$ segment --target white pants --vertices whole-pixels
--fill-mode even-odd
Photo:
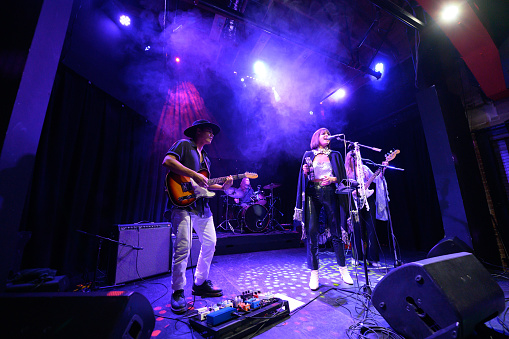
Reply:
[[[186,282],[186,278],[185,274],[192,244],[192,234],[191,225],[197,234],[201,244],[201,248],[196,268],[195,278],[200,279],[207,280],[213,256],[215,251],[216,239],[216,233],[212,216],[202,217],[196,212],[191,212],[181,209],[175,209],[172,211],[171,222],[175,236],[173,261],[172,270],[172,288],[174,291],[184,289]]]

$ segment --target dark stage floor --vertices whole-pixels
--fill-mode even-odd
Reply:
[[[308,286],[309,272],[305,262],[305,247],[292,248],[246,253],[216,255],[211,268],[210,278],[214,284],[222,288],[224,292],[224,297],[203,299],[199,297],[193,298],[191,291],[192,278],[194,270],[187,269],[187,283],[185,294],[188,301],[194,302],[195,308],[212,305],[223,300],[232,298],[247,290],[277,293],[290,301],[291,315],[278,323],[266,326],[250,337],[269,338],[357,338],[363,332],[366,338],[399,338],[395,335],[391,336],[369,334],[363,330],[371,326],[388,327],[387,323],[371,305],[366,318],[363,309],[367,299],[356,293],[361,290],[358,286],[365,286],[363,266],[352,268],[351,254],[347,252],[347,262],[354,280],[354,286],[344,284],[341,280],[333,253],[324,248],[320,255],[320,289],[312,292]],[[169,302],[170,298],[171,278],[169,274],[127,284],[122,289],[141,293],[149,300],[153,307],[156,318],[156,325],[152,337],[157,338],[202,338],[200,334],[190,329],[186,315],[177,316],[171,312]],[[386,253],[382,257],[383,267],[376,269],[368,266],[370,287],[374,287],[378,282],[393,266],[393,256]],[[495,329],[498,333],[503,333],[505,314],[488,322],[488,326]],[[425,259],[426,253],[405,253],[401,258],[405,263]],[[496,280],[504,291],[506,298],[509,294],[509,283],[506,276],[493,274]],[[306,305],[296,312],[297,306]]]

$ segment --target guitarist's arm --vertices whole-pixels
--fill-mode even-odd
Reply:
[[[179,162],[174,155],[167,154],[163,161],[163,165],[169,168],[170,171],[176,174],[192,178],[196,183],[198,185],[201,187],[207,188],[211,190],[216,190],[227,189],[231,187],[233,180],[231,176],[229,177],[223,185],[215,184],[208,186],[208,178],[201,174],[186,167]]]
[[[208,179],[203,175],[186,167],[179,162],[174,155],[167,154],[165,157],[162,164],[167,167],[168,167],[171,172],[184,176],[192,178],[200,187],[207,187],[207,183]]]

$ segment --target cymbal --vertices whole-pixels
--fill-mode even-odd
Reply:
[[[244,192],[238,188],[236,188],[230,187],[229,189],[225,190],[225,194],[229,196],[230,197],[234,198],[239,199],[243,197],[244,197]]]
[[[277,183],[271,183],[263,187],[265,189],[271,189],[276,188],[281,186],[281,184]]]

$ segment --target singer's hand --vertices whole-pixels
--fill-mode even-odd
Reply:
[[[335,182],[336,178],[334,177],[325,177],[320,183],[320,185],[325,186],[326,186],[334,182]]]
[[[309,173],[309,166],[306,164],[304,164],[302,168],[305,176],[306,175]]]

